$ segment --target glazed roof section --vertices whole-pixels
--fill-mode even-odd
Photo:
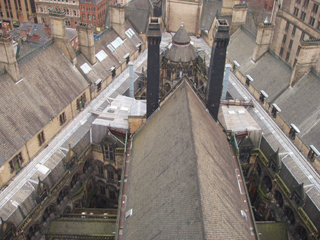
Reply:
[[[250,239],[251,235],[248,222],[241,214],[242,202],[237,182],[232,154],[225,136],[210,116],[200,101],[187,83],[183,82],[169,98],[133,138],[131,159],[129,169],[126,211],[132,208],[133,214],[124,223],[124,239],[150,239],[155,236],[162,239]]]
[[[0,76],[1,83],[0,88],[2,93],[0,97],[0,119],[1,125],[0,144],[0,153],[4,155],[4,159],[7,161],[29,141],[35,135],[67,106],[88,87],[88,83],[81,74],[69,61],[66,57],[62,55],[58,46],[49,42],[47,45],[42,48],[38,52],[32,53],[19,60],[19,69],[22,80],[16,83],[6,73]],[[3,160],[0,165],[4,164]]]

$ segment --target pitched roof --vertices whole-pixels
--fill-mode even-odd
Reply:
[[[222,2],[223,1],[204,1],[202,9],[202,13],[200,25],[200,29],[207,30],[209,30],[211,27],[215,17],[217,13],[217,11],[221,12]]]
[[[186,44],[190,43],[191,40],[183,24],[182,24],[178,30],[175,34],[172,39],[173,42],[179,44]]]
[[[23,79],[16,84],[12,80],[7,73],[0,76],[0,90],[2,93],[0,97],[0,120],[1,124],[0,133],[0,152],[4,155],[6,160],[9,160],[21,147],[41,130],[53,117],[58,115],[66,106],[88,87],[88,84],[79,71],[70,63],[66,57],[61,54],[58,46],[54,44],[49,44],[43,51],[41,47],[40,53],[32,53],[19,60],[19,70]],[[1,161],[0,165],[4,164]]]
[[[129,2],[127,7],[126,8],[126,15],[129,20],[135,28],[139,33],[146,33],[147,28],[149,19],[150,14],[151,15],[150,11],[152,8],[150,1],[146,0],[134,0]]]
[[[251,239],[248,221],[240,215],[243,204],[240,195],[231,152],[225,136],[207,112],[204,107],[185,80],[161,107],[133,138],[132,152],[129,170],[126,210],[133,209],[133,214],[125,221],[123,239],[151,239],[155,237],[162,239]]]
[[[242,28],[232,35],[230,43],[228,46],[228,52],[227,57],[232,61],[237,61],[240,65],[239,70],[244,76],[249,75],[255,80],[251,83],[257,91],[265,91],[269,97],[265,100],[269,103],[273,103],[278,96],[286,90],[289,86],[291,74],[291,68],[279,58],[270,52],[266,52],[255,64],[252,60],[251,61],[255,43],[255,40],[253,36],[244,29]]]

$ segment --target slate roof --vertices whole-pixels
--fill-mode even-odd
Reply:
[[[212,25],[212,24],[217,13],[217,11],[221,12],[222,2],[223,1],[204,1],[202,9],[202,13],[200,25],[200,29],[207,30],[209,30]]]
[[[16,84],[7,74],[0,75],[0,90],[2,93],[0,97],[0,120],[1,124],[0,133],[0,152],[4,155],[6,160],[10,158],[46,125],[50,122],[53,117],[58,115],[66,106],[88,87],[88,83],[81,74],[69,61],[66,57],[61,54],[58,46],[54,44],[50,44],[38,53],[34,53],[29,57],[27,56],[23,59],[19,60],[19,67],[20,75],[23,76],[23,80]]]
[[[185,28],[182,24],[178,30],[173,37],[172,40],[174,43],[183,44],[191,43],[190,42],[191,40]]]
[[[126,22],[125,28],[127,31],[130,27],[135,33],[131,38],[121,39],[125,41],[122,45],[113,52],[112,53],[107,46],[117,38],[119,37],[116,32],[112,29],[107,30],[103,35],[96,40],[95,45],[95,51],[96,55],[99,51],[103,50],[108,56],[106,59],[101,62],[97,59],[96,63],[92,66],[89,61],[85,58],[83,54],[79,54],[77,57],[77,65],[81,72],[80,66],[86,62],[92,69],[86,76],[91,83],[95,83],[99,79],[103,80],[107,79],[110,75],[110,67],[117,67],[115,68],[121,67],[121,64],[127,60],[123,57],[128,53],[131,55],[135,53],[137,49],[137,45],[140,43],[145,43],[139,35],[130,24]]]
[[[191,40],[188,34],[183,25],[182,25],[174,36],[173,35],[172,43],[170,43],[165,53],[165,58],[171,60],[169,61],[178,62],[190,62],[196,59],[196,57],[195,48],[190,43]],[[182,45],[179,44],[184,44]]]
[[[315,100],[318,99],[320,95],[320,78],[311,72],[306,76],[306,77],[302,79],[292,87],[288,88],[275,102],[281,109],[281,113],[278,114],[284,119],[286,123],[290,125],[292,123],[296,125],[301,132],[299,135],[305,143],[309,145],[313,144],[317,149],[320,149],[319,128],[320,130],[320,107],[319,102]]]
[[[251,239],[248,221],[240,215],[243,205],[236,178],[234,164],[228,143],[224,134],[206,111],[204,107],[185,80],[161,107],[133,138],[132,151],[128,178],[126,211],[133,208],[133,214],[124,222],[124,239],[187,239]]]
[[[230,43],[227,50],[227,58],[232,61],[236,60],[240,65],[239,71],[245,76],[249,75],[255,80],[251,83],[257,91],[263,90],[270,96],[266,99],[268,103],[273,103],[277,97],[285,91],[289,86],[291,74],[291,68],[279,58],[273,54],[269,52],[267,52],[255,63],[251,60],[254,48],[255,42],[255,38],[248,32],[244,29],[240,28],[236,33],[232,35]]]
[[[146,33],[147,28],[148,24],[149,18],[151,15],[150,10],[151,12],[152,7],[150,1],[146,0],[132,0],[134,1],[130,1],[126,8],[126,15],[131,24],[132,24],[139,33]]]

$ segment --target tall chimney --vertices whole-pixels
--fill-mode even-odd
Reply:
[[[129,77],[130,81],[129,90],[129,96],[133,98],[134,98],[134,70],[133,66],[134,66],[132,62],[131,61],[128,63],[129,67]]]
[[[14,50],[13,41],[9,34],[3,33],[5,34],[0,34],[0,74],[5,71],[7,72],[14,82],[20,81],[20,77],[18,65],[16,58],[15,52]]]
[[[96,63],[95,50],[94,40],[93,31],[93,27],[88,24],[84,23],[81,23],[76,26],[76,27],[78,39],[78,44],[80,51],[92,65]]]
[[[222,96],[221,98],[224,100],[225,100],[227,95],[228,87],[230,72],[231,66],[232,68],[231,64],[226,64],[225,66],[225,70],[223,83]]]
[[[74,51],[68,40],[65,23],[65,14],[64,12],[56,11],[50,11],[49,15],[52,32],[51,31],[54,40],[69,60],[75,65],[77,61],[75,52]]]
[[[246,20],[247,12],[248,8],[248,4],[244,4],[246,3],[242,4],[236,4],[233,6],[232,13],[232,20],[230,28],[230,35],[232,35],[237,29],[241,27],[241,25],[245,24]]]
[[[217,19],[215,27],[213,31],[214,43],[212,47],[211,55],[210,64],[208,75],[208,79],[206,91],[206,97],[207,107],[210,113],[215,120],[218,118],[219,106],[221,98],[223,81],[224,75],[224,71],[226,55],[226,51],[229,41],[229,26],[226,20]]]
[[[159,89],[160,67],[160,52],[161,32],[161,28],[160,19],[153,17],[149,19],[149,23],[147,31],[148,49],[147,75],[147,118],[157,109],[159,105],[158,100],[159,102]]]
[[[118,4],[116,5],[109,5],[110,13],[110,19],[111,25],[112,27],[119,36],[123,39],[127,38],[126,37],[125,32],[126,31],[125,24],[125,6],[123,5]]]
[[[267,52],[270,45],[273,39],[274,30],[275,26],[273,23],[259,23],[257,36],[253,54],[252,59],[255,63],[265,52]]]
[[[297,63],[296,63],[292,72],[290,82],[290,86],[294,86],[307,72],[311,70],[311,68],[316,66],[318,59],[318,58],[320,51],[320,39],[308,39],[310,40],[305,40],[301,41],[301,47],[299,55],[297,59]]]

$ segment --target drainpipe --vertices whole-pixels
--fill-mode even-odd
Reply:
[[[130,62],[128,63],[129,67],[129,75],[130,81],[129,92],[129,96],[132,98],[134,98],[134,71],[133,66],[134,66],[132,62]]]

